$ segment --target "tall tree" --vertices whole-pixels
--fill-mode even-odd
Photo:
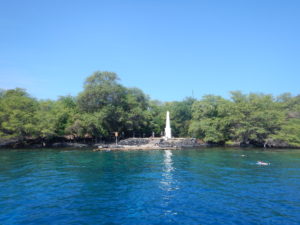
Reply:
[[[232,123],[231,132],[233,139],[241,142],[247,144],[263,145],[269,137],[279,131],[283,121],[284,117],[284,112],[280,110],[279,105],[276,103],[271,95],[255,94],[244,95],[240,92],[232,92],[233,107],[232,113],[233,115],[231,123]]]
[[[78,99],[78,106],[81,111],[91,113],[96,112],[102,109],[102,107],[110,105],[115,106],[122,105],[125,100],[124,98],[126,90],[123,86],[118,83],[119,78],[116,74],[111,72],[101,71],[97,71],[87,78],[84,84],[84,91],[79,94]]]
[[[39,121],[38,125],[40,136],[44,138],[52,138],[56,136],[63,136],[69,132],[68,128],[74,123],[76,114],[78,113],[75,98],[71,96],[64,96],[66,97],[61,97],[56,101],[46,100],[48,101],[40,101],[39,108],[36,116],[38,121]]]
[[[36,136],[38,131],[37,129],[37,122],[35,118],[35,114],[38,108],[38,104],[36,100],[28,95],[28,93],[23,89],[17,88],[11,90],[3,91],[0,98],[0,136],[6,138],[4,137],[10,138],[14,137],[15,138],[23,139],[30,136]]]
[[[230,118],[231,102],[222,98],[223,97],[211,95],[207,95],[201,100],[194,103],[192,107],[192,119],[189,131],[191,135],[202,139],[207,142],[218,143],[225,143],[225,141],[229,140],[229,132],[231,124],[230,123]]]
[[[170,111],[172,122],[171,127],[172,125],[172,135],[176,137],[188,137],[189,135],[189,128],[192,117],[192,106],[196,100],[196,99],[190,97],[188,98],[187,98],[182,101],[176,101],[166,104],[166,108]]]

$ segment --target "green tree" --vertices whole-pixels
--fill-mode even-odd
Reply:
[[[206,142],[219,143],[225,143],[225,141],[229,140],[229,132],[231,124],[231,101],[226,100],[219,96],[207,95],[201,100],[194,103],[192,107],[192,120],[190,126],[189,131],[191,135],[202,139]]]
[[[285,114],[284,120],[281,127],[280,128],[276,133],[269,138],[269,142],[275,141],[276,142],[282,142],[291,146],[296,147],[300,147],[300,95],[294,97],[289,93],[285,93],[277,97],[277,103],[280,107],[279,110]]]
[[[52,101],[48,100],[46,101],[40,101],[39,108],[36,117],[39,122],[37,127],[39,128],[39,133],[42,138],[52,138],[56,136],[63,136],[68,134],[68,128],[73,124],[75,119],[75,115],[78,114],[75,98],[71,96],[64,96],[66,97],[61,97],[56,101]]]
[[[149,110],[149,97],[144,94],[140,89],[136,88],[127,88],[126,95],[126,102],[124,105],[124,111],[125,109],[124,117],[125,115],[124,122],[125,122],[123,130],[129,135],[134,133],[144,134],[148,136],[149,136],[151,132],[149,128],[150,113]]]
[[[84,91],[79,94],[78,99],[78,103],[79,109],[83,112],[91,113],[96,112],[100,110],[104,107],[110,105],[115,107],[124,103],[126,90],[123,86],[118,83],[119,78],[115,73],[109,72],[104,72],[98,71],[94,73],[94,74],[87,78],[84,84]]]
[[[149,119],[150,115],[149,110],[149,97],[144,94],[139,88],[127,88],[118,83],[119,78],[115,73],[98,71],[86,79],[83,92],[78,95],[78,106],[81,113],[89,115],[82,119],[76,120],[77,125],[81,124],[89,134],[95,137],[104,136],[109,137],[111,133],[117,131],[128,136],[135,132],[141,134],[149,134]],[[76,128],[80,126],[72,126]]]
[[[193,98],[188,97],[190,98],[187,98],[182,101],[178,101],[170,102],[166,104],[165,108],[166,112],[168,109],[170,112],[170,116],[172,121],[171,125],[172,129],[172,135],[175,137],[188,137],[189,135],[189,128],[192,117],[192,106],[193,104],[196,100]]]
[[[280,130],[275,134],[270,136],[270,137],[268,141],[277,141],[282,142],[289,145],[293,147],[300,147],[300,119],[296,118],[292,118],[285,121]]]
[[[284,112],[280,110],[279,105],[276,103],[271,95],[255,94],[244,95],[240,92],[233,92],[231,97],[233,101],[232,113],[233,113],[231,124],[231,134],[233,139],[242,143],[249,144],[259,145],[263,145],[267,141],[269,137],[279,131],[283,122],[284,118]]]
[[[37,134],[37,122],[35,118],[35,115],[38,108],[38,104],[36,100],[28,95],[28,93],[23,89],[17,88],[12,90],[2,91],[0,99],[0,137],[5,138],[15,138],[24,139],[27,137],[35,137]]]

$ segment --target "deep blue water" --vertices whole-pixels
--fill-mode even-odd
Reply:
[[[156,150],[152,151],[104,152],[95,152],[87,150],[6,150],[0,151],[0,224],[144,224],[300,224],[300,150],[273,151],[220,149],[186,150],[164,151]],[[256,160],[271,162],[269,166],[256,166]]]

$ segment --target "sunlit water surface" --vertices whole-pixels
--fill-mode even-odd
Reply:
[[[6,150],[0,151],[0,224],[181,224],[300,224],[300,150],[273,151],[224,149],[180,150],[173,151],[167,150],[115,152],[95,152],[87,150]],[[255,164],[259,160],[270,162],[269,166],[260,166]]]

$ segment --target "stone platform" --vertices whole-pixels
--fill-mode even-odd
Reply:
[[[125,139],[120,141],[117,145],[99,145],[97,149],[95,149],[96,151],[101,150],[172,150],[188,148],[193,148],[202,146],[202,144],[198,142],[198,140],[194,138],[172,138],[168,139],[160,138],[128,138],[130,139]]]

